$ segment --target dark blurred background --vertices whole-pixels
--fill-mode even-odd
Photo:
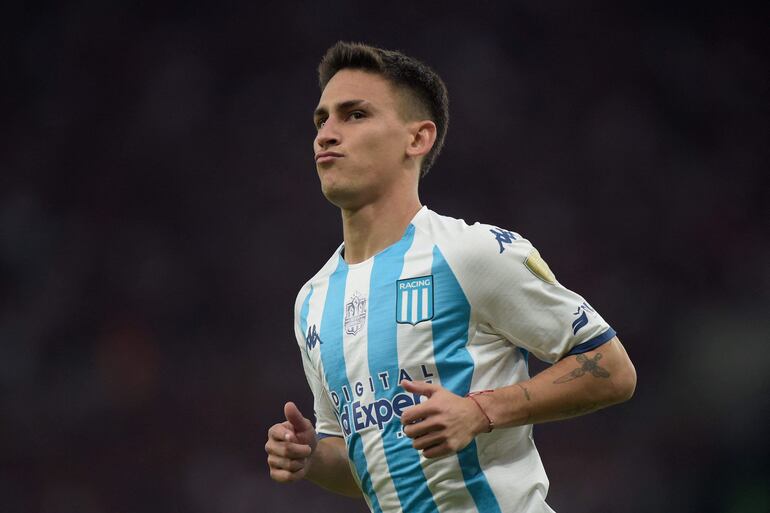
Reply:
[[[770,512],[770,278],[768,9],[727,2],[717,5],[655,1],[627,3],[509,2],[377,4],[349,1],[296,4],[58,2],[5,5],[0,23],[0,499],[0,513],[128,513],[365,512],[365,503],[328,494],[308,483],[286,486],[269,481],[263,447],[268,427],[281,419],[283,402],[294,399],[309,416],[313,408],[292,329],[293,301],[300,286],[323,264],[342,238],[338,212],[321,196],[312,159],[312,112],[319,96],[315,68],[325,49],[339,39],[358,40],[404,51],[429,63],[447,81],[451,102],[451,122],[445,151],[421,186],[423,202],[440,213],[515,229],[535,242],[562,283],[584,295],[618,331],[638,370],[638,389],[633,401],[586,417],[535,427],[535,437],[551,480],[550,504],[559,512]]]

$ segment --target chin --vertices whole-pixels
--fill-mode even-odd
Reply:
[[[340,208],[350,208],[353,203],[354,205],[357,195],[349,189],[338,187],[322,187],[322,191],[327,200],[331,203]]]
[[[327,200],[339,208],[349,210],[355,210],[365,202],[365,196],[359,188],[353,187],[351,184],[327,183],[322,182],[322,191]]]

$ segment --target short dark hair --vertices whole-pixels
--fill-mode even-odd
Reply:
[[[435,72],[422,62],[396,51],[383,49],[363,44],[339,41],[327,50],[318,67],[320,88],[322,92],[333,76],[342,69],[358,69],[372,72],[380,75],[397,87],[405,91],[410,98],[409,106],[410,114],[423,117],[434,122],[437,129],[436,139],[433,147],[422,161],[420,176],[425,176],[443,147],[449,120],[447,89],[443,81]]]

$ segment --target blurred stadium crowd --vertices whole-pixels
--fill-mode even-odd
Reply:
[[[294,295],[341,241],[337,212],[320,195],[312,160],[312,112],[318,97],[315,68],[325,49],[338,39],[361,40],[421,57],[443,76],[450,91],[451,121],[445,150],[422,185],[422,201],[437,212],[514,229],[533,241],[563,284],[583,294],[617,330],[638,368],[638,395],[627,404],[586,417],[535,427],[536,440],[551,480],[550,502],[556,510],[573,513],[675,511],[742,513],[770,511],[770,395],[770,215],[767,8],[658,2],[622,6],[594,1],[582,11],[568,2],[482,2],[475,8],[346,2],[210,7],[201,2],[155,5],[73,2],[9,6],[2,23],[0,138],[0,512],[82,513],[367,511],[364,503],[328,495],[309,484],[286,487],[269,482],[263,449],[267,427],[279,420],[286,399],[313,410],[292,329]]]

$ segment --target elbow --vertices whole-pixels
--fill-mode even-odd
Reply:
[[[615,380],[615,398],[615,403],[621,403],[630,400],[633,396],[635,392],[637,380],[637,376],[635,368],[629,359],[627,360],[621,371],[617,374],[617,379]]]
[[[631,360],[619,340],[616,338],[612,341],[613,347],[609,350],[612,354],[611,360],[612,364],[610,369],[612,386],[610,387],[612,396],[610,400],[612,404],[622,403],[631,399],[635,393],[637,381],[637,375],[636,370]]]

